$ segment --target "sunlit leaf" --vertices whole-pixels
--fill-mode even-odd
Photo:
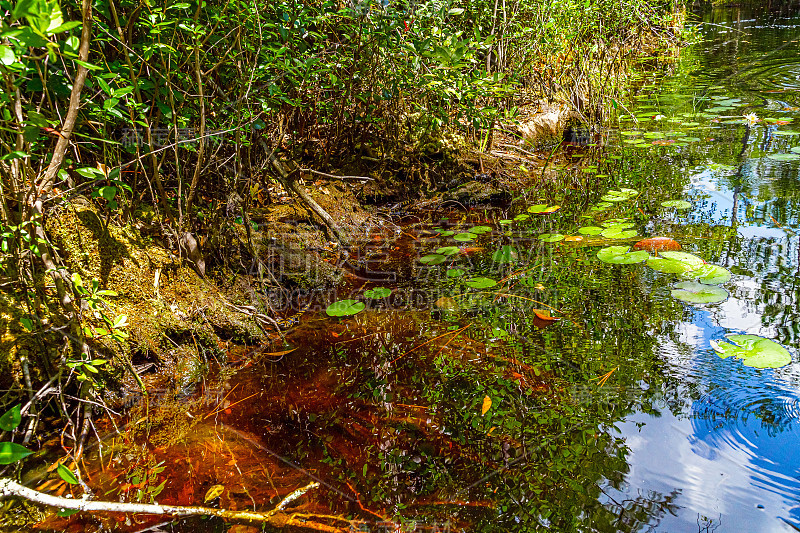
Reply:
[[[518,260],[518,252],[513,246],[505,245],[493,253],[492,258],[493,261],[499,263],[510,263]]]
[[[669,208],[674,208],[679,210],[683,210],[691,208],[692,204],[684,200],[680,200],[676,199],[677,200],[670,200],[661,202],[661,206]]]
[[[62,464],[58,464],[57,468],[57,472],[60,477],[65,481],[70,484],[76,485],[79,484],[79,481],[75,474],[68,468]]]
[[[435,252],[436,254],[440,254],[445,256],[449,256],[458,254],[462,251],[459,247],[455,246],[449,246],[443,247],[438,248]]]
[[[481,234],[491,232],[492,228],[488,226],[482,225],[484,226],[477,226],[473,227],[468,230],[469,233],[477,234]]]
[[[565,236],[561,234],[556,234],[544,233],[539,235],[539,240],[546,242],[557,242],[563,240]]]
[[[21,405],[16,405],[0,417],[0,428],[4,431],[12,431],[17,428],[21,421]]]
[[[712,348],[724,359],[732,356],[741,360],[744,365],[756,368],[778,368],[788,365],[792,359],[788,350],[775,341],[754,335],[729,334],[725,337],[732,342],[711,341]]]
[[[490,278],[482,277],[476,277],[464,282],[469,287],[480,289],[489,288],[497,285],[497,281]]]
[[[424,256],[419,259],[420,263],[431,265],[435,265],[443,263],[447,259],[445,255],[439,254],[429,254]]]
[[[219,497],[223,494],[225,490],[225,486],[221,484],[215,484],[208,489],[204,497],[204,503],[208,503],[211,502]]]
[[[492,405],[492,400],[487,394],[484,398],[482,403],[481,414],[483,416],[489,411]]]
[[[671,294],[674,298],[688,303],[697,304],[703,304],[718,303],[727,299],[729,294],[726,290],[717,286],[688,281],[675,284]]]
[[[365,303],[350,299],[345,299],[333,303],[328,306],[326,310],[327,315],[337,317],[354,315],[361,311],[366,307]]]
[[[4,465],[16,462],[32,454],[32,451],[18,444],[10,442],[0,442],[0,464]]]
[[[603,228],[595,226],[585,226],[578,229],[578,233],[585,235],[599,235],[603,230]]]
[[[373,299],[380,299],[388,297],[392,293],[391,289],[384,287],[378,287],[371,289],[364,291],[364,296]]]
[[[469,232],[462,232],[464,233],[459,233],[454,236],[454,240],[458,241],[463,242],[474,240],[477,236],[476,234]]]
[[[609,246],[598,251],[597,256],[598,259],[604,262],[614,264],[633,264],[643,262],[648,259],[649,255],[647,251],[639,251],[629,252],[630,247],[626,246]]]
[[[722,266],[710,264],[705,264],[678,274],[683,279],[696,279],[701,283],[711,285],[715,285],[728,282],[731,278],[731,272]]]

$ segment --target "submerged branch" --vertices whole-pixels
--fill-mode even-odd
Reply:
[[[93,512],[139,513],[157,515],[167,515],[179,517],[192,516],[215,516],[229,521],[255,523],[265,523],[278,528],[290,526],[316,531],[346,531],[346,529],[315,521],[316,518],[347,524],[347,528],[357,526],[357,522],[348,520],[342,517],[320,516],[309,514],[286,513],[282,510],[309,491],[319,487],[319,483],[313,482],[289,494],[272,510],[265,512],[229,510],[197,506],[183,506],[102,501],[93,501],[81,499],[71,499],[50,495],[24,486],[8,478],[0,478],[0,499],[15,497],[22,498],[35,503],[57,508]]]

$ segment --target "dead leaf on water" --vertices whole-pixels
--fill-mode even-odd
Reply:
[[[482,416],[484,416],[492,406],[492,402],[491,398],[487,395],[486,395],[483,400],[482,409]]]

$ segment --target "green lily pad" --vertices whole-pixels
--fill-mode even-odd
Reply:
[[[800,160],[800,154],[794,153],[777,153],[775,154],[771,154],[766,157],[769,159],[779,161],[791,161]]]
[[[326,310],[326,314],[333,317],[350,316],[359,313],[366,307],[365,303],[350,299],[346,299],[335,302],[329,305]]]
[[[518,260],[518,252],[513,246],[505,245],[493,253],[492,258],[493,262],[504,263],[510,263]]]
[[[772,133],[777,136],[795,136],[800,135],[800,131],[792,130],[777,130]]]
[[[686,281],[675,284],[674,288],[671,292],[672,297],[685,302],[695,304],[703,304],[718,303],[723,301],[728,298],[729,294],[726,290],[720,287],[690,281]]]
[[[519,214],[513,219],[516,221],[524,221],[529,219],[530,217],[530,215],[526,214]]]
[[[638,195],[638,191],[632,189],[626,188],[622,188],[619,190],[609,190],[601,199],[607,202],[619,202],[623,201],[628,200]],[[645,146],[650,146],[649,144]]]
[[[459,233],[454,236],[453,239],[460,242],[465,242],[474,240],[477,236],[476,234],[469,232],[462,232],[464,233]]]
[[[527,211],[534,214],[548,214],[556,211],[560,209],[560,206],[549,206],[546,204],[539,204],[528,207]]]
[[[711,345],[721,358],[725,359],[731,356],[741,360],[744,365],[755,368],[779,368],[791,364],[791,356],[788,350],[773,340],[754,335],[729,334],[725,336],[730,342],[716,341],[712,340]]]
[[[480,234],[487,233],[492,231],[492,228],[488,226],[482,225],[484,226],[476,226],[472,228],[471,228],[467,231],[474,234]]]
[[[563,240],[565,236],[561,234],[556,234],[544,233],[539,235],[539,240],[546,242],[557,242]]]
[[[662,139],[666,136],[663,133],[659,132],[648,132],[643,135],[644,138],[653,140],[658,139]]]
[[[621,131],[620,134],[626,136],[633,136],[640,135],[644,132],[631,130],[629,131]]]
[[[679,210],[683,210],[691,208],[692,204],[690,202],[683,200],[679,200],[669,200],[661,202],[661,206],[669,208],[675,208]]]
[[[712,285],[716,285],[728,282],[731,278],[731,272],[722,266],[710,264],[704,264],[692,269],[677,274],[683,279],[695,279],[703,284]]]
[[[440,254],[445,256],[449,256],[459,254],[461,251],[459,247],[455,246],[448,246],[446,247],[441,247],[436,250],[435,254]]]
[[[392,293],[391,289],[384,287],[375,287],[377,288],[366,290],[364,292],[364,296],[373,299],[380,299],[388,297]]]
[[[438,229],[434,231],[437,231],[440,235],[441,236],[449,236],[454,235],[455,232],[450,230],[444,230]]]
[[[686,122],[682,123],[682,126],[687,127],[695,127],[700,125],[700,123],[698,122]]]
[[[482,277],[477,277],[469,280],[464,283],[469,287],[481,289],[493,287],[493,286],[498,285],[496,281],[490,278]]]
[[[448,269],[446,272],[447,277],[452,278],[460,277],[464,275],[465,274],[465,270],[461,269]]]
[[[437,265],[442,263],[446,260],[446,256],[439,254],[429,254],[420,258],[419,261],[424,264],[431,265]]]
[[[603,237],[610,239],[626,239],[636,237],[638,234],[636,230],[632,229],[627,229],[628,224],[620,224],[605,229],[599,234]]]
[[[502,225],[509,225],[513,223],[515,221],[507,219],[503,219],[498,221],[498,223]]]
[[[596,255],[598,259],[604,262],[614,264],[633,264],[643,262],[648,259],[649,255],[647,251],[638,251],[630,252],[630,246],[610,246],[600,250]]]
[[[635,224],[631,222],[627,222],[622,219],[610,219],[601,223],[601,226],[606,229],[614,229],[618,230],[629,229],[635,226]]]
[[[800,154],[800,146],[795,146],[797,147],[792,147],[790,150],[791,152]]]
[[[648,267],[660,272],[674,274],[683,274],[698,268],[704,264],[702,258],[696,256],[685,252],[680,252],[662,251],[658,257],[652,257],[647,260]]]
[[[603,230],[603,228],[595,226],[585,226],[578,229],[578,232],[583,235],[599,235]]]

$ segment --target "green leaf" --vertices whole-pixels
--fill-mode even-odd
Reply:
[[[4,45],[0,45],[0,64],[7,66],[13,64],[17,59],[13,49],[8,46]]]
[[[446,273],[447,277],[452,278],[460,277],[464,275],[465,271],[462,269],[448,269]]]
[[[754,335],[729,334],[725,336],[732,343],[711,340],[711,345],[721,358],[725,359],[731,356],[741,360],[744,365],[756,368],[779,368],[790,364],[792,359],[788,350],[775,341]]]
[[[446,260],[446,256],[439,254],[429,254],[424,256],[419,259],[420,263],[431,265],[437,265],[442,263]]]
[[[703,304],[718,303],[728,299],[729,293],[724,289],[716,286],[687,281],[675,284],[671,294],[674,298],[688,303],[697,304]]]
[[[4,431],[12,431],[17,428],[21,421],[21,405],[17,405],[11,409],[0,417],[0,428]]]
[[[454,240],[462,242],[465,242],[473,240],[477,237],[477,235],[473,233],[467,232],[463,233],[459,233],[454,236]]]
[[[560,209],[560,206],[549,206],[546,204],[538,204],[528,207],[527,211],[534,214],[548,214],[556,211]]]
[[[344,316],[350,316],[361,312],[367,306],[363,303],[352,299],[345,299],[333,303],[327,307],[326,312],[329,316],[339,317]]]
[[[20,319],[20,322],[27,332],[32,332],[34,328],[33,322],[30,318],[24,317]]]
[[[446,256],[450,256],[458,254],[462,251],[458,246],[449,246],[447,247],[441,247],[436,250],[435,254],[440,254]]]
[[[647,251],[639,251],[629,252],[630,248],[629,246],[609,246],[598,251],[597,256],[598,259],[604,262],[614,264],[633,264],[643,262],[648,259],[649,255]]]
[[[557,242],[563,240],[565,236],[562,234],[557,234],[543,233],[538,236],[538,239],[544,242]]]
[[[58,464],[57,468],[57,472],[62,479],[68,483],[75,485],[79,484],[79,480],[72,471],[62,464]]]
[[[692,269],[682,272],[678,272],[680,278],[689,280],[696,279],[701,283],[711,285],[716,285],[728,282],[731,278],[731,272],[722,266],[710,264],[704,264]]]
[[[477,226],[473,227],[466,231],[470,232],[468,233],[480,234],[487,233],[492,231],[492,228],[488,226],[482,225],[484,226]]]
[[[482,277],[476,277],[464,282],[469,287],[480,289],[489,288],[498,285],[496,281],[490,278]]]
[[[513,246],[505,245],[493,253],[492,258],[493,261],[499,263],[510,263],[518,260],[518,252]]]
[[[55,514],[60,517],[68,517],[73,515],[79,512],[79,510],[77,509],[68,509],[62,508]]]
[[[363,291],[365,296],[372,299],[381,299],[387,297],[391,294],[392,290],[388,288],[384,287],[376,287],[376,288]]]
[[[691,208],[692,204],[686,201],[682,200],[670,200],[666,201],[662,201],[660,205],[664,207],[670,208],[674,208],[679,210],[683,210]]]
[[[601,235],[603,228],[595,226],[585,226],[578,229],[578,232],[583,235]]]
[[[780,161],[793,161],[800,160],[800,154],[794,153],[774,153],[776,154],[771,154],[766,157],[771,160]]]
[[[5,465],[16,462],[32,454],[33,452],[22,446],[11,442],[0,442],[0,464]]]

